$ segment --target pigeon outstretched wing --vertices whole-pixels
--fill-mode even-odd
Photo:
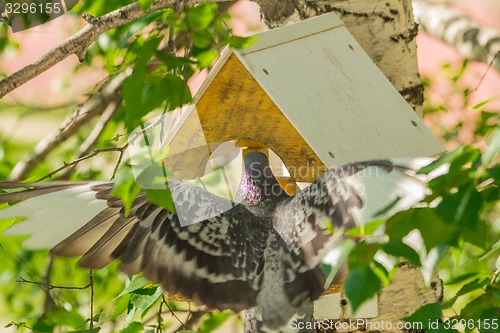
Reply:
[[[180,189],[171,192],[178,207],[189,206],[189,212],[199,217],[211,216],[196,223],[181,228],[178,215],[148,202],[144,193],[140,194],[133,204],[129,215],[125,216],[122,202],[111,195],[112,183],[51,183],[29,184],[3,183],[2,188],[28,187],[28,190],[0,195],[0,202],[19,202],[17,204],[0,211],[0,218],[26,216],[26,220],[15,225],[3,234],[9,235],[34,234],[26,243],[32,247],[50,247],[53,254],[70,257],[81,256],[80,265],[89,268],[100,268],[115,259],[121,260],[120,269],[129,274],[143,272],[144,276],[153,282],[161,284],[163,289],[172,294],[177,294],[215,308],[238,311],[254,306],[261,279],[264,249],[266,245],[268,230],[255,228],[257,222],[255,216],[239,203],[225,212],[222,208],[232,203],[193,185],[182,183]]]
[[[358,225],[362,225],[382,217],[387,217],[399,211],[407,209],[424,198],[427,191],[426,186],[426,176],[417,174],[415,170],[431,162],[431,159],[423,159],[378,160],[348,164],[329,170],[314,182],[291,198],[279,204],[276,210],[273,223],[275,229],[293,251],[304,253],[303,258],[309,268],[317,266],[330,247],[337,240],[327,230],[332,228],[340,233]]]

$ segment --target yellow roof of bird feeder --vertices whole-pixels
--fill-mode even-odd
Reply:
[[[413,110],[363,50],[336,15],[331,13],[257,35],[258,41],[246,49],[235,50],[227,47],[194,98],[193,103],[184,112],[168,138],[170,153],[167,162],[169,169],[178,170],[177,177],[194,178],[203,175],[209,155],[223,142],[237,139],[240,146],[269,147],[283,160],[293,181],[310,182],[317,178],[319,170],[355,161],[394,157],[433,156],[445,150]]]

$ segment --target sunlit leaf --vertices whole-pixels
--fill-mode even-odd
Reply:
[[[135,291],[131,295],[130,299],[130,303],[139,311],[143,318],[153,306],[159,301],[163,294],[163,291],[158,287],[155,288],[139,289]]]
[[[385,220],[383,219],[377,219],[379,220],[372,221],[366,224],[359,226],[357,226],[346,231],[344,234],[349,237],[364,237],[372,235],[380,226],[384,224]]]
[[[473,110],[476,110],[481,108],[486,105],[490,103],[493,99],[489,98],[491,99],[488,99],[477,104],[473,106],[472,107]]]
[[[152,286],[151,282],[145,278],[141,275],[136,275],[130,282],[127,286],[117,297],[118,298],[123,296],[129,293],[131,293],[139,289],[141,289],[147,286]]]

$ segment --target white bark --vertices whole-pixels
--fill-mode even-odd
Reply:
[[[425,32],[443,41],[452,46],[464,57],[471,60],[483,62],[489,64],[498,71],[500,71],[500,31],[496,29],[488,27],[468,17],[462,12],[451,8],[444,4],[438,4],[422,0],[413,0],[415,16],[418,22]]]

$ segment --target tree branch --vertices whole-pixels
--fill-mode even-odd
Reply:
[[[471,60],[483,62],[490,65],[500,72],[500,31],[486,26],[466,16],[463,12],[453,9],[446,5],[433,3],[422,0],[413,0],[415,18],[426,33],[443,41],[454,47],[462,56]]]
[[[13,90],[39,75],[69,56],[75,54],[82,63],[87,49],[97,38],[97,37],[107,31],[133,21],[145,15],[139,4],[136,2],[100,17],[94,18],[85,27],[75,34],[67,39],[34,62],[0,81],[0,99]],[[186,0],[182,1],[174,0],[155,0],[149,9],[148,13],[161,9],[171,7],[175,5],[180,6],[193,5],[207,1],[201,0]],[[223,0],[212,0],[209,2],[220,2]]]
[[[106,127],[113,117],[118,111],[121,105],[121,96],[117,95],[114,101],[109,104],[104,112],[100,117],[92,130],[73,157],[73,159],[79,159],[90,153],[90,152],[96,144],[100,136]],[[74,171],[76,165],[73,165],[62,174],[60,178],[68,178],[70,174]]]

